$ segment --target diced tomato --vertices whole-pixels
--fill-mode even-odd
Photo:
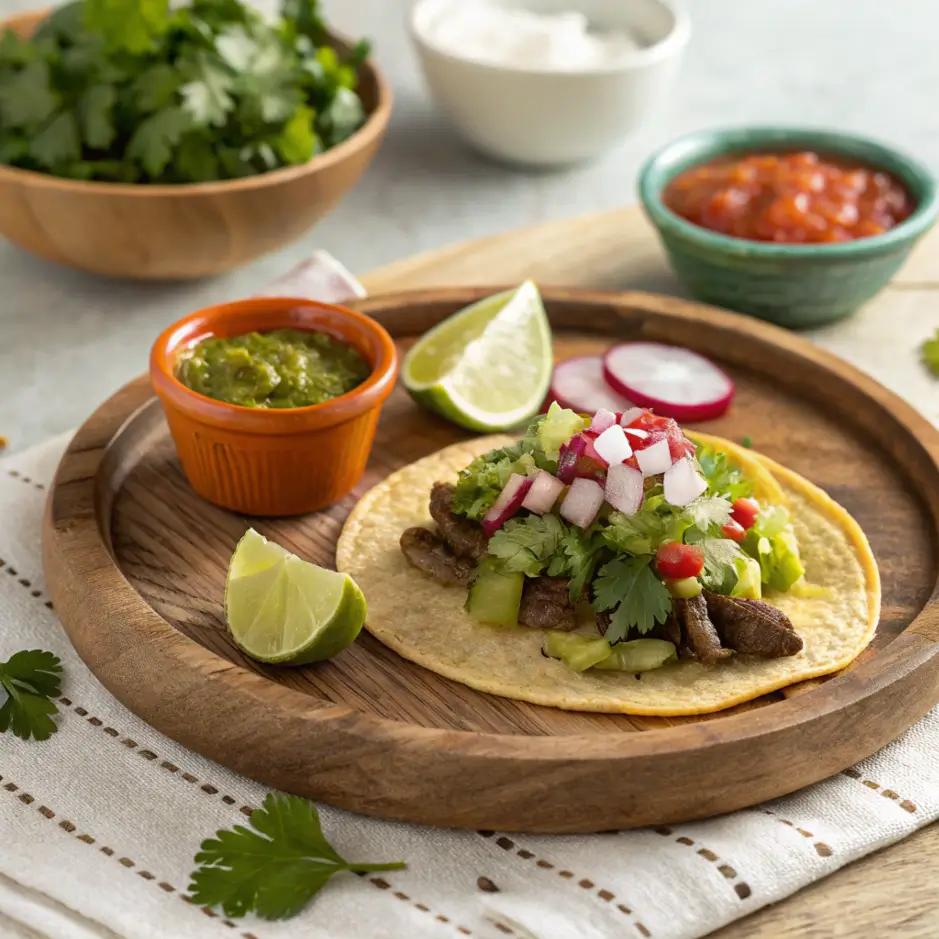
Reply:
[[[678,423],[673,419],[657,415],[648,410],[644,411],[628,425],[631,428],[645,431],[649,436],[640,439],[629,435],[630,442],[634,451],[642,450],[664,438],[668,440],[671,457],[675,462],[687,455],[694,455],[695,447],[693,443],[685,437]]]
[[[697,546],[674,542],[661,545],[656,554],[656,569],[661,576],[669,579],[678,580],[698,576],[704,568],[704,554]]]
[[[723,537],[739,543],[746,537],[746,529],[736,521],[732,519],[720,529]]]
[[[731,515],[732,519],[745,530],[751,528],[760,512],[760,507],[756,500],[749,498],[739,498],[733,502]]]

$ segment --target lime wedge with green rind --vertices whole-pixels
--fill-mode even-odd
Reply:
[[[300,559],[250,528],[236,547],[229,568],[225,592],[225,612],[229,630],[238,647],[253,659],[270,664],[303,665],[333,657],[355,641],[366,619],[366,601],[360,589],[348,575],[325,569]]]
[[[486,298],[454,314],[424,335],[411,349],[405,359],[402,371],[402,380],[407,390],[418,403],[467,429],[488,432],[510,429],[526,421],[538,412],[548,392],[553,364],[551,330],[539,291],[534,282],[528,281],[516,289]]]

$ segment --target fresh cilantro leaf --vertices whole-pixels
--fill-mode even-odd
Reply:
[[[167,63],[158,63],[140,73],[132,85],[132,94],[137,108],[144,114],[149,114],[167,107],[173,103],[181,82],[179,71]]]
[[[190,132],[181,139],[175,157],[175,165],[182,182],[204,182],[219,179],[219,161],[210,142],[198,133]]]
[[[11,29],[6,29],[0,36],[0,66],[5,67],[26,65],[34,56],[33,48],[15,32]]]
[[[743,447],[750,449],[753,447],[753,441],[751,436],[747,435],[748,436],[744,436],[741,442]]]
[[[234,107],[234,100],[231,94],[234,83],[232,75],[223,67],[215,62],[207,54],[203,53],[198,56],[194,65],[194,78],[182,86],[180,90],[183,97],[183,108],[190,114],[194,125],[224,127],[228,120],[228,116]]]
[[[168,25],[169,0],[83,0],[84,24],[87,29],[102,36],[110,48],[133,53],[143,53],[151,50]]]
[[[630,517],[618,512],[611,513],[602,532],[603,539],[608,546],[618,553],[636,556],[653,553],[661,544],[670,539],[671,521],[668,515],[660,514],[645,505],[639,512]]]
[[[744,555],[737,543],[729,539],[703,536],[695,532],[689,534],[688,543],[694,544],[702,551],[704,558],[704,567],[700,577],[703,586],[708,590],[728,596],[735,586],[739,577],[736,564],[737,559]]]
[[[924,341],[921,346],[920,350],[923,363],[933,376],[939,377],[939,330],[937,330],[933,337]]]
[[[188,113],[179,107],[170,107],[162,110],[148,118],[139,125],[128,146],[127,155],[141,163],[149,176],[158,178],[172,159],[174,150],[183,135],[191,126],[191,119]]]
[[[326,36],[326,28],[321,13],[319,0],[283,0],[282,7],[282,15],[284,19],[292,21],[298,33],[307,37],[318,43]]]
[[[708,483],[710,495],[725,495],[732,502],[738,498],[751,496],[754,488],[752,481],[746,478],[742,470],[731,464],[725,453],[717,451],[709,446],[699,446],[696,453],[697,463]]]
[[[606,546],[594,527],[585,531],[571,527],[562,540],[561,545],[563,556],[556,556],[548,570],[549,576],[567,576],[569,580],[569,593],[571,602],[576,604],[583,598],[588,586],[592,582],[598,565],[606,550]]]
[[[81,143],[78,125],[74,112],[62,112],[51,119],[30,143],[30,156],[41,165],[51,169],[79,159],[81,154]]]
[[[732,504],[728,499],[722,496],[703,496],[684,507],[681,513],[694,527],[705,533],[712,527],[718,528],[727,524],[731,518]]]
[[[5,692],[5,700],[0,708],[0,733],[12,730],[14,735],[25,740],[31,739],[46,740],[58,729],[50,717],[59,711],[51,699],[58,696],[60,692],[62,667],[59,659],[52,653],[40,650],[30,650],[16,653],[5,663],[0,663],[0,691]]]
[[[664,623],[671,610],[672,602],[670,594],[651,568],[652,556],[627,558],[616,558],[606,563],[600,570],[594,584],[593,609],[597,611],[614,610],[605,638],[612,643],[623,641],[631,628],[636,628],[640,634],[646,634],[658,623]]]
[[[243,25],[232,25],[224,28],[215,41],[216,50],[222,61],[236,73],[250,72],[260,53],[260,46],[256,38],[250,36]],[[279,56],[276,61],[281,61]]]
[[[274,920],[290,918],[298,914],[333,875],[341,871],[362,872],[397,870],[405,867],[405,863],[359,864],[346,862],[330,845],[323,834],[316,807],[309,801],[295,796],[271,793],[266,796],[262,807],[250,815],[250,828],[240,825],[216,832],[216,837],[203,842],[195,860],[198,867],[191,875],[190,900],[200,906],[220,906],[227,917],[240,917],[254,911],[262,919]]]
[[[364,120],[365,114],[361,100],[355,92],[345,87],[341,87],[337,91],[332,103],[323,112],[320,118],[320,130],[329,139],[331,146],[339,143],[351,136],[361,125]]]
[[[108,149],[116,135],[113,117],[113,108],[117,98],[116,89],[111,85],[94,85],[86,90],[79,99],[77,107],[78,115],[84,142],[93,149]]]
[[[84,28],[84,0],[74,0],[54,9],[39,25],[31,38],[42,40],[52,40],[58,43],[63,42],[74,42],[83,35],[87,35]]]
[[[50,70],[47,61],[31,61],[26,67],[6,78],[0,86],[0,124],[5,130],[36,127],[46,122],[59,107],[59,96],[50,88]]]
[[[308,162],[317,151],[318,138],[313,125],[314,113],[309,107],[300,106],[285,126],[282,132],[273,142],[273,146],[282,159],[288,164],[296,165]]]
[[[518,472],[524,476],[532,466],[544,468],[532,440],[526,437],[512,446],[487,452],[474,460],[459,473],[451,509],[454,513],[479,521],[495,501],[513,472]]]
[[[9,165],[18,163],[27,157],[29,153],[30,145],[29,141],[26,137],[17,135],[8,135],[0,139],[0,164],[4,164]]]
[[[510,520],[492,536],[488,545],[488,553],[500,561],[499,567],[506,572],[522,572],[529,576],[534,577],[542,573],[558,552],[568,532],[567,526],[556,515],[546,514],[542,516],[534,515],[523,518]]]

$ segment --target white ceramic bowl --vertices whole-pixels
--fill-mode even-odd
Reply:
[[[524,165],[548,167],[576,163],[596,157],[620,141],[654,111],[669,90],[691,32],[687,16],[662,0],[497,0],[503,5],[542,13],[581,12],[595,29],[627,31],[643,46],[610,65],[586,71],[549,71],[519,66],[493,65],[461,58],[436,46],[428,26],[444,6],[476,0],[418,0],[410,12],[410,30],[429,89],[439,107],[446,113],[462,136],[476,149],[498,159]]]

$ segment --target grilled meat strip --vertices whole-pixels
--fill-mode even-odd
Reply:
[[[708,612],[724,645],[740,653],[771,658],[793,656],[803,649],[803,639],[795,632],[790,620],[781,610],[760,600],[723,596],[705,591],[704,596]]]
[[[439,535],[423,527],[415,527],[405,530],[400,539],[400,546],[407,560],[414,566],[443,584],[469,586],[475,572],[475,564],[467,558],[456,557],[449,547]]]
[[[534,579],[526,578],[519,613],[519,623],[531,627],[570,631],[577,627],[577,619],[575,609],[570,605],[567,580],[558,578],[539,577]]]
[[[688,599],[674,598],[672,611],[669,618],[671,622],[667,624],[666,633],[670,637],[678,633],[680,637],[679,652],[681,658],[695,658],[707,665],[714,664],[732,655],[732,651],[722,647],[718,634],[708,615],[708,610],[704,595]]]
[[[454,515],[451,508],[455,488],[453,484],[438,483],[433,484],[430,497],[430,514],[437,525],[443,538],[457,557],[468,558],[477,562],[486,554],[488,541],[479,524],[464,517]]]

